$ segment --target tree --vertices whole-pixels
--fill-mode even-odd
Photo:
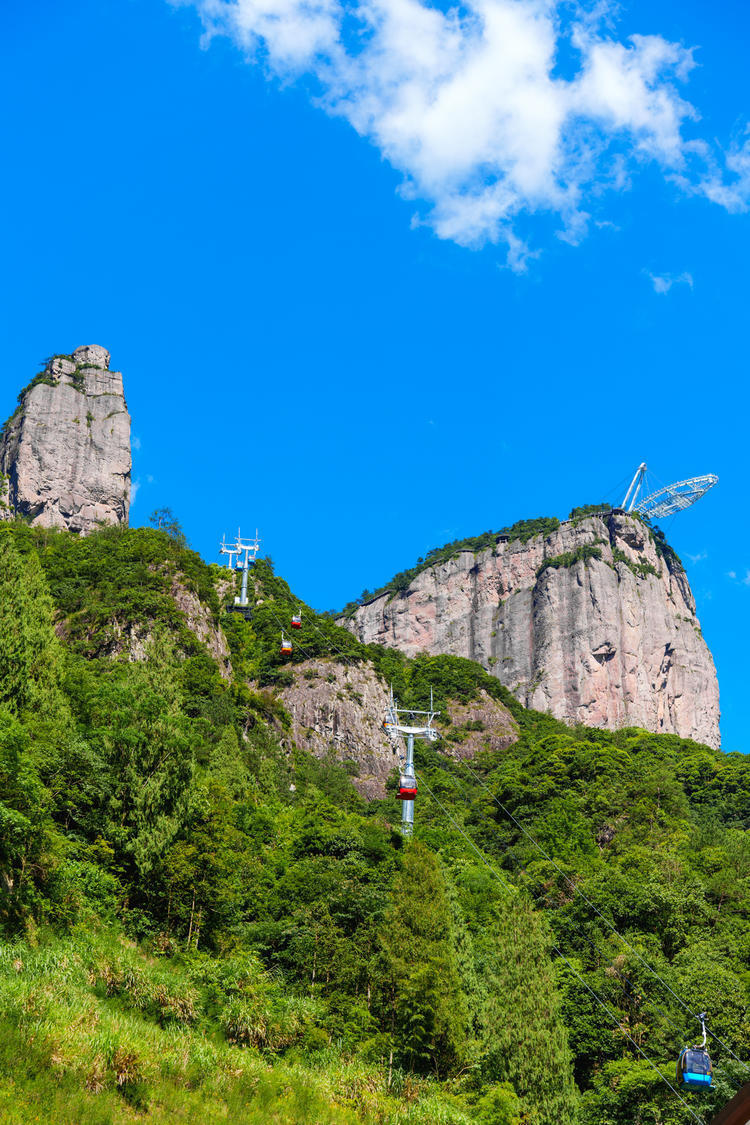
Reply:
[[[236,807],[229,792],[220,781],[212,779],[202,785],[194,796],[193,814],[182,839],[175,843],[166,854],[161,874],[168,889],[167,923],[180,931],[188,948],[198,949],[202,933],[204,945],[216,946],[223,939],[228,940],[232,927],[236,926],[246,880],[244,857],[247,842],[234,823]]]
[[[36,553],[20,554],[13,541],[9,530],[0,533],[0,704],[17,716],[32,712],[41,717],[60,714],[65,707],[60,688],[62,657],[60,645],[54,629],[54,609]]]
[[[154,510],[149,517],[149,524],[158,530],[162,530],[180,546],[185,547],[188,543],[181,524],[170,507],[163,507]]]
[[[519,1101],[509,1083],[503,1083],[493,1087],[483,1095],[477,1104],[479,1125],[522,1125],[522,1120],[520,1115],[521,1109]]]
[[[577,1092],[573,1081],[572,1058],[561,1013],[561,1005],[552,974],[548,945],[538,917],[525,899],[515,897],[501,908],[493,926],[486,926],[479,952],[482,962],[479,971],[485,985],[485,998],[480,1018],[482,1046],[481,1069],[483,1079],[488,1083],[510,1082],[519,1097],[529,1125],[574,1125],[577,1113]]]
[[[40,874],[47,841],[46,793],[40,781],[29,751],[29,736],[20,723],[6,711],[0,710],[0,926],[12,929],[21,922],[25,910],[33,903],[34,893],[32,879]]]
[[[198,738],[194,724],[184,715],[174,646],[165,630],[156,630],[148,643],[146,660],[139,664],[78,661],[73,667],[66,682],[73,698],[78,717],[99,760],[103,763],[106,777],[102,786],[107,806],[102,810],[103,830],[120,856],[132,864],[140,877],[145,881],[158,866],[188,817]]]
[[[451,906],[444,877],[436,857],[422,843],[414,842],[406,849],[402,869],[395,880],[392,898],[380,934],[381,954],[378,1004],[383,1024],[390,1031],[396,1060],[411,1070],[443,1076],[458,1068],[464,1058],[469,1032],[469,1018],[460,982]]]

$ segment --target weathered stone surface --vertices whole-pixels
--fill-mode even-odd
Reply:
[[[441,721],[442,717],[435,723],[444,738],[438,745],[441,752],[458,759],[469,760],[482,750],[498,751],[506,749],[518,739],[518,727],[509,710],[481,689],[477,698],[466,703],[453,703],[449,705],[450,726]]]
[[[566,523],[546,538],[505,542],[476,554],[467,551],[419,574],[405,592],[394,597],[386,594],[359,608],[353,620],[341,620],[365,643],[378,642],[414,655],[420,652],[455,654],[479,661],[526,705],[570,722],[612,728],[634,725],[659,733],[674,733],[715,746],[719,745],[719,694],[715,667],[696,618],[694,601],[684,570],[672,560],[659,555],[649,529],[635,517],[615,513]],[[545,560],[588,546],[598,549],[602,558],[581,559],[571,565],[540,569]]]
[[[209,653],[216,661],[223,678],[230,679],[232,673],[229,648],[223,630],[216,624],[208,607],[202,603],[196,594],[176,577],[173,580],[170,593],[178,608],[184,616],[185,624],[197,639],[205,645]]]
[[[353,667],[325,659],[314,659],[294,667],[295,683],[281,691],[280,697],[292,720],[291,734],[297,746],[323,759],[332,753],[337,761],[357,763],[358,775],[352,779],[360,792],[368,798],[383,797],[385,781],[392,769],[398,767],[399,759],[382,726],[388,702],[388,692],[385,685],[369,665]]]
[[[171,578],[169,593],[181,615],[186,627],[215,660],[222,678],[229,681],[232,676],[231,657],[226,637],[220,625],[216,623],[210,608],[175,573]],[[130,621],[123,624],[114,617],[106,625],[107,640],[99,650],[98,655],[114,658],[125,658],[132,663],[141,663],[149,659],[150,651],[155,639],[154,621]],[[69,638],[69,622],[63,617],[55,626],[57,634],[63,641]]]
[[[5,476],[5,507],[0,516],[16,513],[29,518],[33,524],[64,528],[85,533],[103,524],[126,524],[129,515],[131,458],[129,416],[124,398],[122,374],[108,370],[110,356],[106,349],[92,345],[79,348],[70,356],[56,356],[49,362],[39,381],[34,381],[23,394],[19,407],[0,435],[0,472]]]
[[[77,348],[72,354],[72,358],[77,366],[91,366],[102,369],[108,370],[110,361],[110,353],[103,347],[96,345],[88,345]]]
[[[354,666],[338,663],[331,659],[312,659],[294,667],[295,683],[281,690],[280,697],[292,720],[291,737],[298,747],[323,760],[331,753],[338,762],[356,764],[355,786],[368,800],[385,796],[385,783],[391,771],[405,759],[405,746],[394,746],[382,727],[388,703],[388,689],[369,664]],[[504,749],[517,739],[517,726],[507,710],[483,691],[475,701],[450,706],[450,724],[440,720],[436,725],[443,735],[436,749],[449,756],[468,760],[482,749]]]

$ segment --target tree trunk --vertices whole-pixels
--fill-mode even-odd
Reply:
[[[188,949],[190,948],[193,926],[193,922],[195,903],[195,887],[193,887],[192,903],[191,908],[190,917],[189,930],[186,947]]]

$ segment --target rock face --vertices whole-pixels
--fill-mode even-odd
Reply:
[[[715,668],[695,614],[695,603],[684,571],[671,552],[658,549],[652,532],[640,519],[616,512],[567,522],[549,536],[504,542],[475,554],[466,550],[445,562],[421,572],[401,595],[385,594],[358,608],[353,618],[341,621],[365,643],[376,642],[399,648],[410,656],[422,652],[461,655],[480,662],[526,705],[572,723],[611,728],[638,726],[657,733],[672,733],[719,747],[719,694]]]
[[[313,659],[296,666],[294,684],[281,690],[280,697],[292,720],[291,737],[298,747],[322,759],[332,753],[338,762],[352,764],[354,786],[367,798],[382,798],[385,794],[385,783],[392,769],[399,768],[406,751],[403,745],[394,747],[381,725],[388,703],[388,689],[368,664],[355,667],[338,663],[332,659]],[[469,703],[450,705],[450,722],[435,723],[443,736],[437,746],[440,752],[466,760],[482,749],[504,749],[518,737],[517,726],[506,708],[483,691]]]
[[[356,763],[357,775],[352,779],[360,792],[368,798],[383,797],[385,781],[392,769],[398,767],[399,759],[382,727],[388,701],[388,690],[370,666],[352,667],[329,660],[315,659],[295,667],[295,683],[281,690],[281,699],[292,719],[292,737],[298,746],[320,758],[325,758],[332,752],[338,762]]]
[[[187,585],[174,575],[171,582],[170,595],[181,615],[186,627],[198,642],[203,644],[212,658],[216,661],[221,677],[231,681],[232,669],[229,647],[223,630],[214,621],[210,610]],[[109,641],[100,651],[100,655],[112,658],[125,656],[132,663],[147,661],[149,657],[149,651],[154,639],[153,622],[130,622],[124,625],[113,619],[109,625]],[[67,625],[63,619],[57,626],[58,637],[65,638],[67,634]]]
[[[0,436],[0,478],[5,506],[0,516],[16,513],[29,518],[32,524],[63,528],[85,533],[103,524],[127,524],[129,511],[131,459],[130,420],[124,397],[122,374],[109,370],[110,353],[98,346],[84,346],[69,356],[54,356],[21,395],[19,406]]]
[[[223,631],[215,622],[208,607],[200,601],[197,595],[175,576],[172,582],[170,593],[189,630],[206,648],[218,665],[220,673],[224,679],[231,679],[232,670],[229,647]]]

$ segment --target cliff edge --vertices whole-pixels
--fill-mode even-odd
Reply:
[[[656,733],[671,733],[719,747],[719,692],[715,666],[696,617],[694,600],[683,566],[662,538],[639,518],[615,511],[561,523],[555,531],[525,539],[500,536],[495,544],[478,551],[462,550],[447,560],[421,570],[402,592],[388,591],[358,607],[352,617],[340,619],[362,642],[394,646],[410,656],[423,652],[459,655],[479,662],[526,705],[568,722],[608,728],[639,726]]]
[[[68,355],[55,355],[20,395],[18,408],[0,433],[0,518],[20,515],[36,525],[64,528],[85,533],[103,524],[128,524],[131,464],[130,421],[124,396],[122,373],[109,371],[110,353],[100,346],[83,346]]]

